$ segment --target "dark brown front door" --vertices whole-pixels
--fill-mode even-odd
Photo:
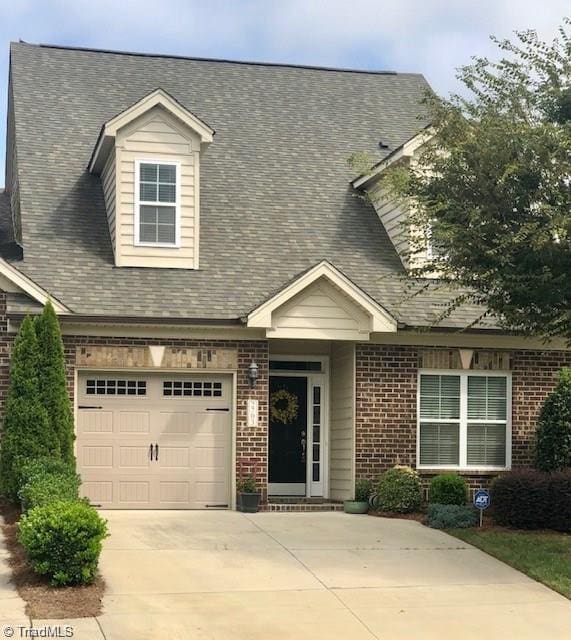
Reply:
[[[308,386],[306,377],[282,376],[271,376],[270,381],[269,459],[269,473],[270,493],[306,495],[307,417]]]

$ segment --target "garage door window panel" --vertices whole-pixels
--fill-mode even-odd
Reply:
[[[146,396],[147,392],[147,384],[145,380],[109,379],[100,379],[88,378],[86,381],[86,395],[103,395],[110,396],[114,395],[123,396]]]

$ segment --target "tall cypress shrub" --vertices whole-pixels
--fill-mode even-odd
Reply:
[[[540,412],[536,436],[535,467],[543,471],[558,471],[571,467],[571,368],[566,368],[561,371],[558,384],[545,401]]]
[[[70,464],[75,464],[74,449],[74,422],[72,408],[67,389],[63,342],[58,320],[52,304],[48,301],[44,307],[42,314],[36,320],[35,326],[39,347],[39,389],[40,399],[48,414],[51,428],[56,438],[61,459]]]
[[[23,322],[15,339],[11,355],[10,382],[4,408],[4,420],[2,438],[0,444],[0,477],[2,492],[9,500],[16,501],[20,468],[25,461],[33,458],[52,455],[60,450],[58,444],[54,439],[47,413],[39,397],[38,369],[39,359],[39,349],[33,321],[28,316]]]

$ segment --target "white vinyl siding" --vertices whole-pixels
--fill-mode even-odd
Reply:
[[[427,371],[419,374],[418,398],[418,466],[422,468],[468,468],[487,469],[508,468],[510,464],[511,404],[511,380],[509,375],[503,374],[472,372],[439,372]]]
[[[354,448],[355,426],[354,422],[355,410],[355,344],[346,342],[333,342],[331,346],[331,358],[330,362],[331,372],[330,453],[330,498],[336,500],[345,500],[353,498],[354,484]]]
[[[118,132],[116,147],[117,176],[116,237],[116,262],[118,266],[127,266],[194,269],[198,268],[198,219],[199,197],[198,192],[200,149],[200,141],[196,135],[189,131],[163,110],[155,108]],[[178,182],[178,240],[177,244],[136,242],[136,237],[140,230],[138,222],[139,214],[137,204],[139,193],[137,189],[138,176],[137,163],[171,163],[179,165]]]
[[[114,252],[116,248],[116,165],[115,154],[111,153],[102,172],[101,177],[109,229]]]
[[[409,207],[401,202],[379,183],[369,193],[371,200],[376,212],[405,267],[408,267],[409,261],[408,257],[409,245],[405,224],[409,215]]]
[[[272,319],[272,328],[268,333],[269,337],[316,339],[349,340],[362,338],[364,333],[369,329],[369,316],[348,297],[324,278],[320,278],[295,296],[275,312]]]

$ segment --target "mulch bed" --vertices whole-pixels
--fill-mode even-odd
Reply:
[[[50,586],[46,578],[35,574],[28,562],[23,548],[17,539],[17,524],[21,512],[13,506],[1,505],[0,512],[4,518],[2,531],[9,555],[9,564],[12,570],[12,581],[20,595],[26,603],[26,614],[33,619],[58,618],[77,618],[97,616],[102,612],[102,598],[105,588],[104,580],[99,576],[93,584],[87,586],[59,587]]]
[[[391,518],[398,519],[413,520],[418,522],[422,524],[426,524],[427,517],[425,513],[418,512],[408,513],[402,513],[390,512],[375,510],[370,509],[368,515],[375,517]]]

